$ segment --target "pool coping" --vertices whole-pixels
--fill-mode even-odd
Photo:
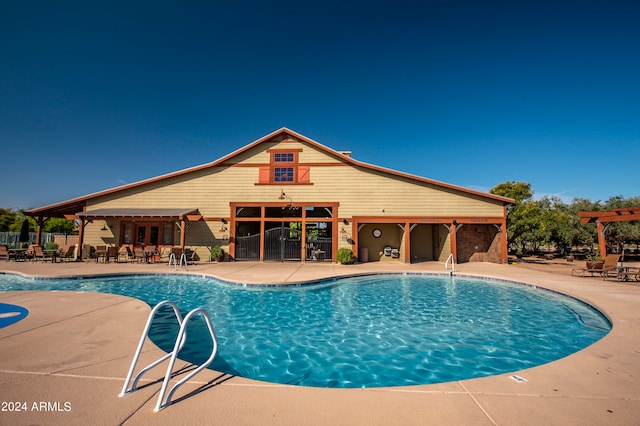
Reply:
[[[587,278],[573,278],[561,273],[532,270],[510,265],[466,264],[456,266],[456,275],[495,278],[554,290],[593,305],[609,318],[613,327],[606,337],[575,354],[554,362],[514,373],[441,384],[388,388],[354,389],[325,389],[266,384],[236,377],[219,378],[219,374],[201,372],[185,390],[189,395],[157,414],[152,411],[159,384],[148,384],[136,397],[116,398],[132,356],[131,338],[137,341],[150,307],[134,298],[115,303],[111,297],[93,293],[68,296],[84,300],[69,306],[74,309],[95,304],[101,308],[79,315],[54,319],[54,311],[44,325],[26,324],[24,331],[7,333],[15,324],[0,331],[0,354],[10,365],[19,364],[20,368],[0,367],[0,383],[21,384],[10,392],[13,399],[72,398],[73,409],[69,412],[34,412],[9,414],[16,424],[26,424],[39,420],[46,423],[85,424],[90,418],[102,418],[104,424],[187,423],[198,424],[201,419],[226,423],[321,424],[332,422],[343,424],[469,424],[538,424],[542,423],[599,424],[635,424],[640,416],[640,394],[635,377],[640,377],[640,337],[637,332],[640,324],[640,286]],[[353,273],[428,272],[442,272],[442,264],[434,262],[428,265],[366,265],[353,268],[336,265],[277,265],[261,264],[199,265],[196,275],[231,277],[236,283],[241,275],[253,283],[257,278],[276,277],[274,281],[310,281]],[[87,320],[76,334],[88,333],[86,338],[69,336],[73,344],[89,347],[96,342],[104,342],[103,349],[114,352],[113,357],[100,363],[105,373],[96,373],[92,359],[74,360],[82,355],[62,353],[58,371],[47,371],[36,362],[40,340],[46,346],[60,345],[65,341],[50,341],[46,331],[65,334],[64,324],[86,316]],[[35,277],[85,273],[111,275],[115,272],[129,273],[129,266],[74,265],[73,272],[48,265],[21,265],[18,272]],[[16,300],[27,300],[42,317],[51,299],[68,297],[61,292],[27,291],[0,294],[0,301],[16,304]],[[100,330],[99,338],[90,331],[97,326],[92,316],[112,318],[124,305],[135,308],[135,315],[112,330]],[[25,339],[27,351],[13,352],[11,344]],[[16,265],[0,263],[0,271],[15,273]],[[155,272],[152,267],[134,268],[136,272]],[[90,395],[97,402],[85,405],[83,397]],[[17,324],[30,323],[30,315]],[[513,375],[523,378],[525,382],[516,382]],[[117,343],[123,335],[128,343]],[[75,362],[86,363],[81,368]]]

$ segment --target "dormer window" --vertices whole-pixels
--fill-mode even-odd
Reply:
[[[295,158],[293,152],[274,152],[273,155],[273,161],[277,163],[293,163]]]
[[[309,183],[309,166],[301,166],[298,162],[300,149],[293,149],[289,150],[269,150],[270,156],[270,163],[268,167],[260,167],[259,184],[292,184]]]
[[[291,152],[273,152],[272,155],[273,172],[272,174],[273,182],[279,183],[286,182],[293,183],[295,174],[295,163],[297,163],[297,153]]]

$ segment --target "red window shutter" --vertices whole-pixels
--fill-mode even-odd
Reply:
[[[309,183],[310,181],[310,175],[309,170],[310,172],[310,167],[308,166],[298,166],[298,183]]]
[[[262,166],[260,167],[259,168],[259,178],[258,182],[261,183],[269,183],[270,181],[270,167],[268,166]]]

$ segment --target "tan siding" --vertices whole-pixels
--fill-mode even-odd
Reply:
[[[296,203],[339,203],[339,217],[365,216],[396,217],[503,217],[503,202],[472,194],[351,165],[329,165],[341,163],[341,159],[300,142],[282,142],[278,143],[263,143],[229,160],[228,164],[234,163],[243,166],[205,168],[94,198],[87,203],[87,209],[129,207],[151,208],[156,207],[185,208],[197,208],[204,217],[217,218],[230,216],[230,202],[278,203],[281,189]],[[298,185],[258,184],[260,165],[268,165],[270,158],[267,148],[280,149],[302,149],[299,155],[300,163],[310,164],[310,184]],[[187,245],[198,249],[199,256],[206,258],[209,246],[220,245],[228,251],[228,240],[222,240],[221,222],[199,222],[191,225],[187,232]],[[118,241],[118,235],[106,236],[104,231],[99,231],[103,223],[96,221],[86,227],[85,242],[94,245]],[[433,253],[433,257],[447,258],[448,249],[440,253]],[[339,247],[353,247],[339,236]],[[404,256],[402,239],[395,244]],[[448,243],[449,236],[442,234],[439,238],[446,238]],[[176,235],[174,242],[178,245],[179,239]],[[313,166],[327,162],[326,166]]]
[[[340,202],[340,217],[379,215],[386,216],[502,216],[503,208],[501,203],[484,200],[469,194],[447,190],[423,183],[414,183],[395,177],[384,176],[380,173],[359,170],[352,167],[310,167],[311,185],[258,185],[259,167],[236,167],[196,172],[191,175],[153,183],[141,188],[136,188],[96,199],[88,208],[115,207],[173,207],[196,208],[206,217],[227,217],[229,213],[229,202],[278,202],[281,187],[285,187],[287,195],[295,202]]]

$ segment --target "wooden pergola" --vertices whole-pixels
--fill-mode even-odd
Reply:
[[[610,223],[616,222],[633,221],[640,220],[640,207],[631,207],[627,208],[620,208],[609,211],[589,212],[577,212],[583,224],[592,223],[596,223],[597,227],[598,241],[601,257],[606,257],[606,240],[604,234]]]

